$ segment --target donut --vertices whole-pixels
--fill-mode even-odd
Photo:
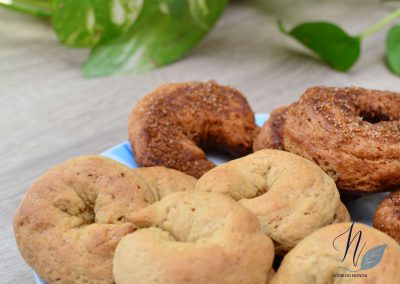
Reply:
[[[400,186],[400,94],[387,91],[370,90],[354,87],[343,88],[323,87],[315,87],[307,90],[299,100],[288,107],[283,115],[273,118],[264,125],[253,147],[256,151],[266,146],[285,150],[299,155],[315,162],[336,181],[337,187],[345,193],[365,193],[392,190]],[[280,146],[275,146],[271,130],[280,133]],[[261,143],[263,139],[267,140]]]
[[[151,169],[141,169],[139,174],[132,170],[108,158],[97,156],[86,156],[69,160],[51,169],[38,179],[27,193],[16,212],[14,219],[14,233],[20,252],[29,265],[48,283],[114,283],[112,272],[112,261],[116,245],[122,237],[136,230],[136,226],[127,220],[130,214],[143,208],[172,192],[186,188],[173,186],[180,180],[189,190],[194,187],[195,179],[177,171],[165,168]],[[156,184],[152,178],[148,184],[144,178],[149,175],[153,175],[156,169],[160,174],[160,179],[165,182]],[[168,184],[169,180],[177,180]]]
[[[235,157],[246,155],[252,151],[253,140],[258,129],[255,123],[254,114],[245,97],[238,91],[230,87],[220,85],[211,81],[206,83],[200,82],[195,82],[168,84],[162,86],[154,90],[139,101],[132,111],[129,120],[129,138],[136,161],[142,166],[163,166],[181,171],[198,178],[216,165],[207,159],[203,149],[212,148],[225,152]]]
[[[272,111],[269,118],[265,124],[262,127],[259,133],[256,137],[253,144],[253,148],[254,152],[258,150],[267,148],[270,149],[284,150],[282,142],[282,127],[285,122],[285,118],[287,110],[288,110],[288,106],[284,106],[279,108]]]
[[[222,164],[211,170],[201,177],[196,184],[195,190],[220,193],[229,196],[252,211],[259,219],[263,232],[273,240],[277,254],[283,254],[290,250],[302,239],[317,229],[332,223],[349,221],[350,217],[345,206],[341,203],[338,191],[333,180],[312,162],[293,154],[278,150],[264,149],[244,157]]]
[[[197,181],[194,177],[187,175],[176,170],[170,169],[163,167],[150,167],[138,168],[134,169],[134,172],[143,178],[147,185],[147,188],[152,191],[154,198],[151,200],[160,200],[169,193],[182,191],[193,190]]]
[[[369,226],[359,223],[353,223],[351,236],[354,240],[349,247],[346,255],[346,247],[350,230],[352,223],[340,223],[338,224],[333,224],[315,231],[304,239],[293,249],[285,256],[280,266],[275,275],[269,283],[272,284],[286,284],[290,283],[303,284],[318,284],[351,283],[398,284],[400,277],[400,246],[389,236]],[[360,242],[358,248],[356,249],[357,242],[360,237]]]
[[[389,195],[385,197],[377,208],[375,212],[373,224],[375,228],[387,234],[396,240],[400,245],[400,190],[396,190],[398,191],[393,192]]]
[[[161,200],[132,215],[130,220],[137,225],[139,229],[133,233],[126,236],[118,244],[113,262],[113,270],[116,283],[121,284],[145,284],[166,283],[181,284],[185,283],[198,284],[212,283],[225,284],[265,284],[271,269],[274,255],[273,242],[261,232],[258,220],[250,211],[229,198],[222,195],[197,191],[172,193]]]

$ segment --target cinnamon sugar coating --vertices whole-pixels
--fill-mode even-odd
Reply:
[[[354,87],[343,88],[323,87],[315,87],[307,90],[299,101],[289,107],[277,130],[273,123],[277,119],[272,116],[272,121],[268,121],[260,133],[266,141],[262,143],[255,143],[254,150],[258,150],[266,145],[281,149],[297,154],[315,162],[336,181],[337,186],[343,191],[350,192],[371,192],[391,190],[400,185],[400,94],[387,91],[370,90]],[[281,135],[281,144],[277,146],[273,144],[272,136],[265,132],[272,128]]]
[[[398,190],[385,197],[376,210],[374,218],[374,227],[383,232],[387,234],[396,240],[400,245],[400,190]]]
[[[254,114],[245,97],[238,91],[230,87],[222,86],[211,81],[206,83],[200,82],[195,82],[167,84],[156,89],[140,100],[132,111],[129,121],[129,137],[136,161],[142,166],[151,166],[158,165],[176,169],[196,177],[200,176],[215,166],[212,162],[207,160],[203,149],[209,147],[223,151],[236,157],[245,155],[251,152],[254,137],[257,130],[254,119]]]
[[[254,151],[261,149],[268,148],[280,150],[284,150],[282,142],[282,127],[285,122],[286,117],[286,113],[289,107],[285,106],[274,110],[271,113],[269,119],[262,127],[260,133],[256,137],[254,141],[253,147]]]

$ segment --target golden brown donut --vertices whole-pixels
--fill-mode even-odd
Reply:
[[[254,114],[245,97],[238,91],[230,87],[222,86],[211,81],[206,83],[198,82],[167,84],[156,89],[140,100],[132,111],[129,121],[129,137],[136,161],[142,166],[163,166],[179,170],[195,177],[199,177],[204,173],[215,166],[212,162],[207,160],[205,153],[202,149],[209,147],[220,150],[235,156],[241,156],[251,152],[253,139],[257,130],[254,118]]]
[[[191,190],[195,187],[195,183],[197,182],[197,179],[176,170],[163,167],[146,167],[144,168],[136,168],[132,170],[136,173],[141,176],[148,186],[147,188],[152,191],[154,198],[153,200],[160,200],[168,194],[173,192],[177,192]]]
[[[117,247],[113,263],[114,276],[117,284],[189,284],[265,284],[271,269],[274,253],[273,242],[261,232],[259,221],[250,211],[229,198],[218,194],[191,191],[174,193],[132,215],[130,220],[141,229],[123,238]]]
[[[369,226],[359,223],[355,223],[352,229],[351,238],[355,240],[350,245],[345,258],[346,247],[349,235],[349,229],[352,223],[340,223],[327,226],[316,231],[304,239],[292,250],[285,256],[280,266],[270,284],[287,284],[291,283],[302,284],[334,284],[338,283],[349,284],[398,284],[400,279],[400,246],[389,236]],[[359,236],[360,241],[357,251],[356,246]],[[381,260],[379,262],[379,255],[383,252]],[[353,255],[356,264],[353,263]]]
[[[286,112],[279,130],[274,130],[281,134],[282,140],[281,148],[285,150],[299,155],[315,162],[336,181],[338,188],[346,192],[354,193],[361,192],[367,193],[394,189],[400,185],[400,95],[394,92],[370,90],[354,87],[345,88],[315,87],[307,90],[298,102],[291,105]],[[271,136],[262,132],[274,129],[273,122],[267,122],[260,135],[271,140]],[[261,143],[254,144],[254,150],[258,150],[265,145],[272,145],[274,141]]]
[[[374,218],[374,227],[383,232],[391,236],[400,244],[400,190],[398,190],[385,197],[376,210]]]
[[[264,149],[244,157],[222,164],[211,170],[201,177],[196,184],[195,190],[221,193],[229,196],[252,211],[259,218],[263,232],[274,241],[276,253],[283,254],[290,250],[302,239],[314,231],[332,223],[349,221],[350,217],[345,206],[341,203],[338,191],[333,180],[315,164],[299,156],[279,150]]]
[[[18,246],[23,257],[28,263],[48,284],[55,283],[114,283],[112,272],[112,261],[115,248],[121,238],[126,235],[135,231],[135,226],[127,220],[132,213],[141,209],[151,203],[172,192],[186,189],[176,187],[167,180],[174,180],[176,184],[180,180],[191,189],[194,185],[195,180],[191,177],[177,171],[165,168],[151,169],[141,169],[138,174],[134,171],[108,158],[97,156],[86,156],[69,160],[51,169],[38,179],[27,193],[16,212],[14,219],[14,231]],[[154,170],[158,171],[165,182],[155,186],[152,178],[149,182],[144,179],[147,175],[153,175]],[[173,177],[165,178],[168,174]]]

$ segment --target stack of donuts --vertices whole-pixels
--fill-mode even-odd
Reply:
[[[361,194],[400,189],[400,95],[392,92],[372,91],[359,88],[311,88],[295,103],[275,110],[260,130],[256,125],[253,112],[245,97],[237,90],[211,81],[170,84],[159,87],[141,99],[134,108],[129,119],[129,138],[134,157],[141,168],[131,169],[111,159],[100,156],[86,156],[74,158],[53,167],[36,180],[23,199],[14,217],[14,233],[20,252],[29,265],[48,283],[193,284],[244,284],[339,283],[335,275],[356,269],[352,257],[343,258],[343,253],[358,253],[345,236],[349,232],[363,231],[364,252],[384,243],[379,266],[369,264],[367,278],[343,278],[341,283],[373,283],[398,284],[400,277],[400,191],[388,195],[377,209],[373,228],[359,223],[352,223],[347,208],[341,200],[341,194]],[[205,152],[209,147],[230,154],[234,160],[218,165],[207,159]]]

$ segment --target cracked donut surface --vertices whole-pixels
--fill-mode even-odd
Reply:
[[[336,181],[338,188],[343,191],[351,193],[365,193],[396,189],[400,184],[400,94],[394,92],[370,90],[354,87],[344,88],[322,87],[315,87],[307,90],[299,100],[288,107],[275,112],[271,119],[265,123],[258,138],[255,139],[254,150],[265,148],[277,148],[297,154],[315,162]]]
[[[132,111],[129,120],[129,139],[137,162],[142,166],[163,166],[176,169],[196,177],[200,176],[215,166],[212,162],[207,159],[203,149],[210,147],[230,154],[234,156],[242,156],[251,152],[254,137],[258,129],[255,123],[254,114],[245,97],[238,91],[230,87],[222,86],[211,81],[206,83],[198,82],[167,84],[154,90],[139,101]]]
[[[302,239],[314,231],[332,223],[349,221],[350,217],[345,206],[341,203],[338,191],[333,180],[316,165],[310,161],[293,154],[277,150],[265,149],[244,157],[223,164],[213,169],[200,178],[196,184],[196,190],[220,193],[231,197],[252,211],[259,218],[263,232],[274,241],[276,253],[283,254],[290,250]]]
[[[136,227],[128,220],[130,215],[174,191],[192,189],[196,180],[192,177],[171,169],[161,168],[144,168],[137,172],[107,158],[98,156],[87,156],[72,159],[50,169],[35,182],[25,196],[14,217],[14,231],[18,246],[22,255],[32,268],[48,283],[114,283],[112,272],[112,260],[115,248],[122,237],[135,231]],[[176,187],[177,183],[181,183],[181,187]],[[154,170],[159,174],[154,177]]]
[[[114,275],[118,284],[142,284],[162,283],[181,284],[185,283],[200,284],[212,283],[227,284],[265,284],[272,265],[274,254],[273,242],[260,230],[260,225],[257,219],[250,211],[229,198],[218,194],[192,191],[193,192],[179,192],[171,194],[159,201],[132,215],[130,220],[137,225],[139,229],[123,238],[117,247],[114,259]]]

